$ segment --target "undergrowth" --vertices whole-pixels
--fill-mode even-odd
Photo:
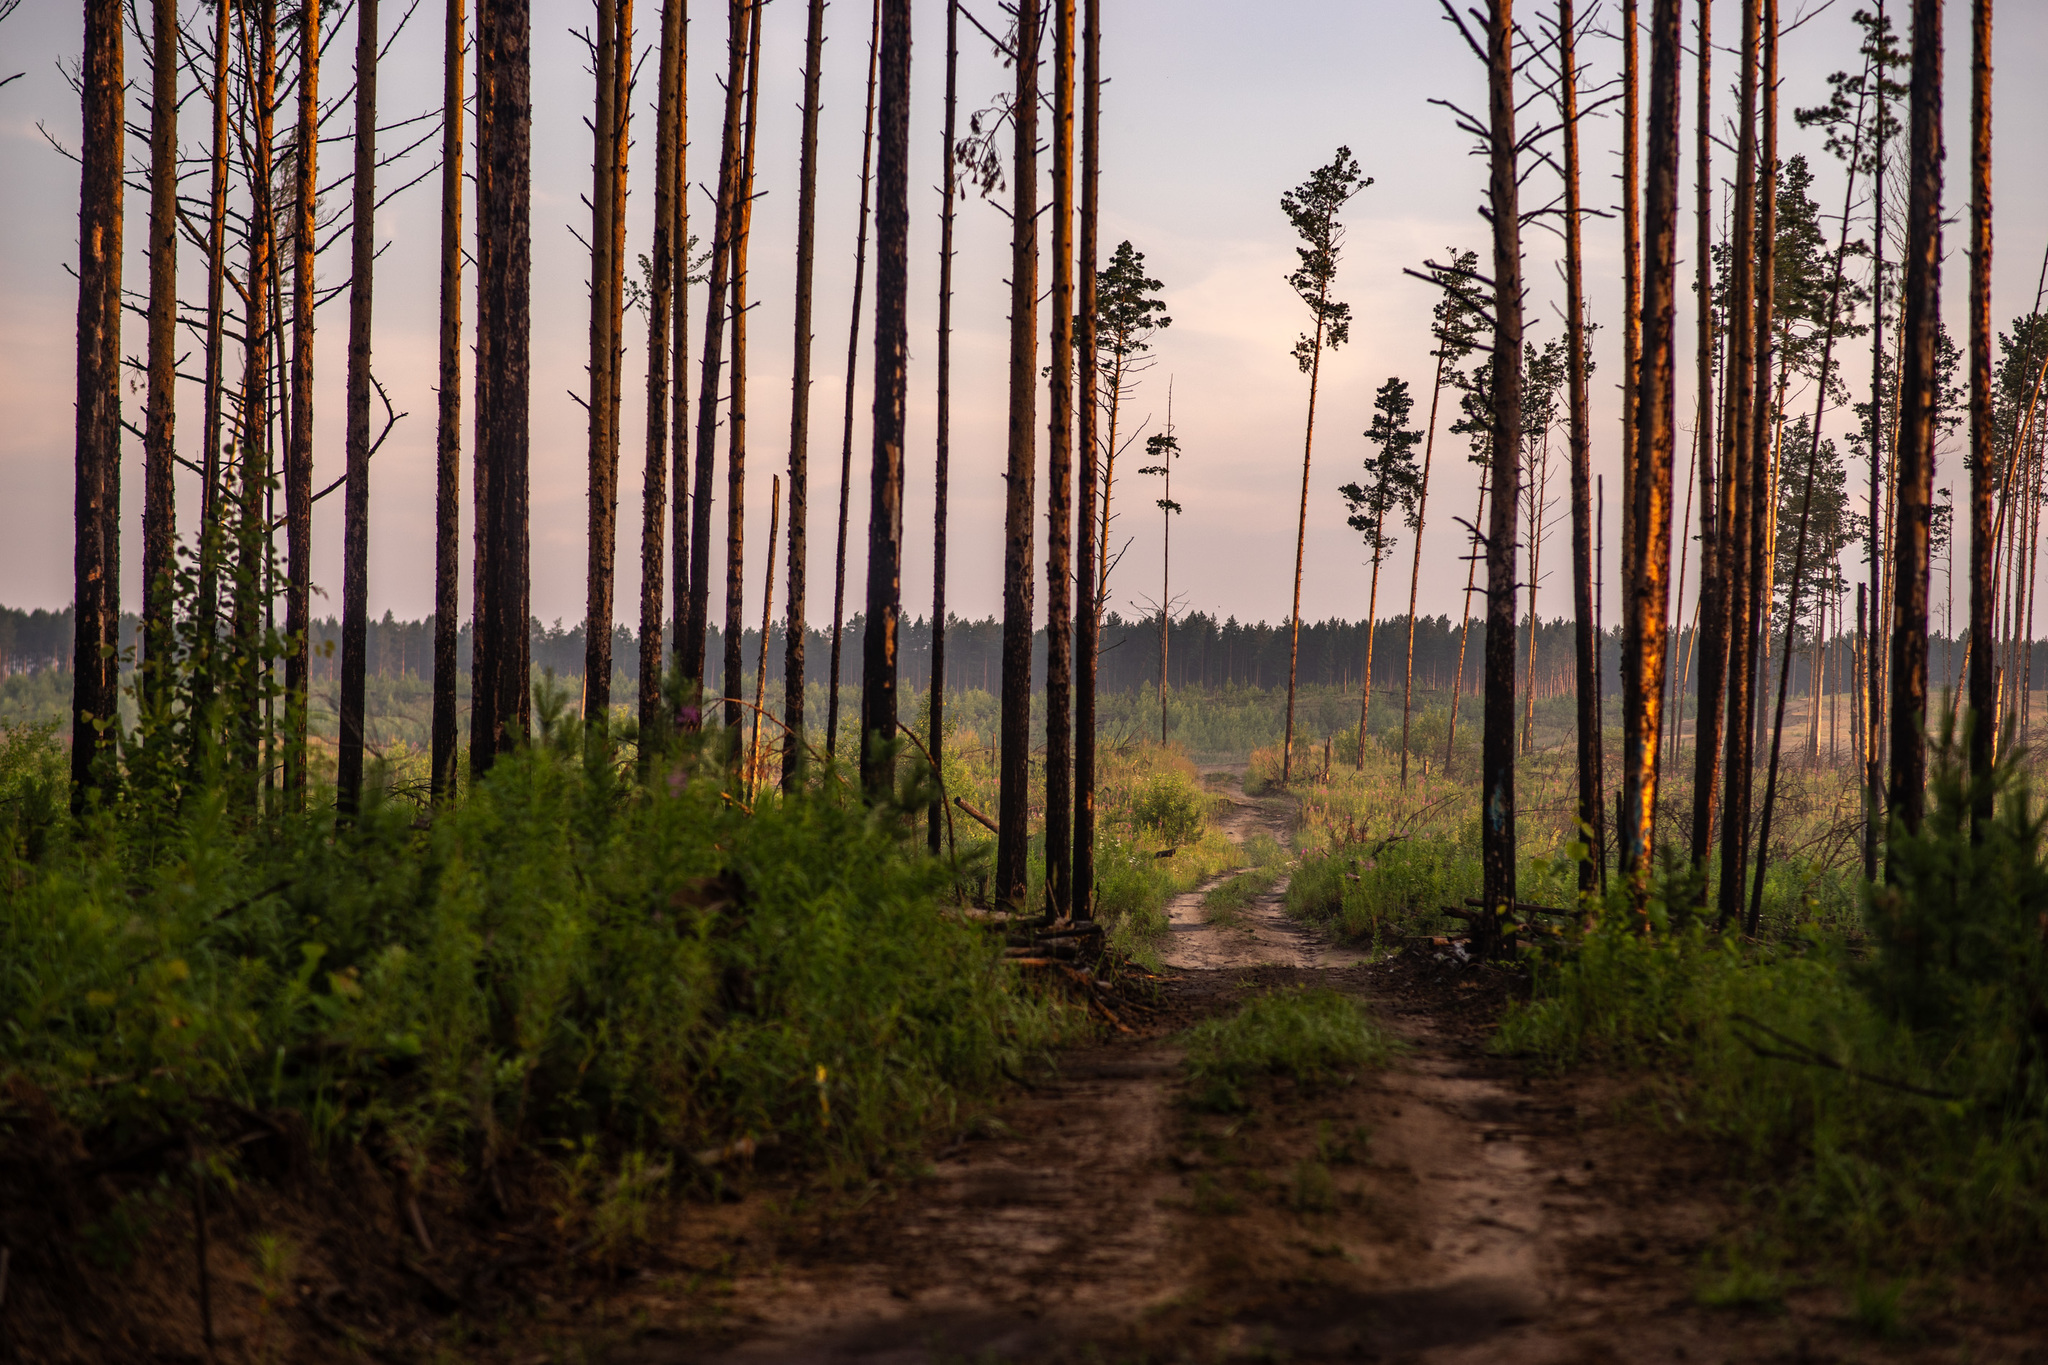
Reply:
[[[1325,1084],[1344,1074],[1385,1065],[1396,1045],[1358,1000],[1331,989],[1293,989],[1261,994],[1247,1001],[1231,1016],[1204,1021],[1186,1032],[1186,1067],[1195,1106],[1228,1112],[1246,1107],[1245,1086],[1263,1076],[1284,1076],[1309,1085]]]

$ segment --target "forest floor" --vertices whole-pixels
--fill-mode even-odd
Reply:
[[[946,1365],[951,1362],[1385,1361],[1527,1365],[1615,1362],[2048,1362],[2048,1306],[2042,1287],[1954,1278],[1905,1286],[1875,1320],[1835,1269],[1775,1266],[1776,1300],[1763,1307],[1716,1307],[1708,1265],[1748,1217],[1716,1151],[1653,1126],[1639,1084],[1589,1071],[1556,1077],[1488,1052],[1487,1041],[1524,978],[1467,962],[1455,943],[1424,939],[1381,961],[1327,942],[1286,916],[1284,862],[1261,894],[1222,915],[1204,903],[1215,881],[1175,900],[1152,1008],[1109,1042],[1067,1052],[899,1176],[830,1189],[771,1170],[736,1171],[725,1201],[679,1201],[644,1210],[646,1235],[601,1265],[563,1253],[546,1226],[488,1229],[429,1206],[436,1253],[415,1206],[407,1223],[373,1171],[292,1230],[282,1201],[245,1196],[249,1228],[216,1227],[216,1257],[259,1225],[289,1228],[309,1250],[298,1270],[217,1263],[213,1292],[223,1362],[364,1359],[528,1365]],[[1187,1103],[1178,1039],[1187,1027],[1263,992],[1309,984],[1359,997],[1403,1046],[1389,1067],[1314,1089],[1279,1080],[1251,1088],[1245,1113],[1203,1113]],[[188,1289],[168,1263],[145,1263],[102,1285],[138,1322],[93,1338],[197,1342]],[[1292,813],[1284,799],[1248,797],[1232,772],[1211,781],[1232,839],[1287,839]],[[8,1348],[9,1300],[0,1319],[0,1359],[204,1359],[200,1350],[102,1355],[76,1320],[69,1349]]]

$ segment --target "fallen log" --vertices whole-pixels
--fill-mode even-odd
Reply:
[[[957,807],[992,833],[1000,834],[998,825],[992,820],[969,803],[962,797],[955,796],[954,803]]]

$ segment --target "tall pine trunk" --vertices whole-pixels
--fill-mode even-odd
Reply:
[[[471,771],[476,780],[486,775],[497,756],[523,744],[530,726],[528,498],[530,353],[530,280],[531,94],[530,0],[479,0],[477,38],[477,301],[475,478],[477,583],[472,672]]]
[[[154,682],[171,658],[174,626],[175,520],[174,489],[177,296],[177,128],[179,24],[175,0],[152,0],[152,61],[147,392],[143,526],[143,629],[138,677],[140,695],[147,701],[158,693]]]
[[[1603,879],[1604,863],[1597,851],[1604,848],[1603,746],[1597,684],[1599,653],[1593,606],[1593,563],[1590,452],[1590,401],[1586,356],[1576,54],[1576,19],[1573,0],[1559,0],[1559,66],[1564,163],[1569,427],[1577,726],[1578,818],[1593,854],[1580,860],[1578,884],[1582,894],[1596,891]]]
[[[927,812],[927,839],[929,850],[937,856],[947,821],[943,787],[945,748],[946,624],[951,394],[951,344],[954,240],[957,182],[953,149],[956,134],[959,0],[947,0],[947,43],[943,126],[942,206],[936,371],[937,381],[935,425],[933,605],[931,619],[931,673],[928,688],[929,710],[928,746],[940,793]],[[1081,583],[1087,583],[1086,547],[1087,533],[1084,526]]]
[[[1490,165],[1488,208],[1492,230],[1495,329],[1490,413],[1492,466],[1489,483],[1493,502],[1486,540],[1487,596],[1483,754],[1482,893],[1484,904],[1477,922],[1479,947],[1489,957],[1507,950],[1503,925],[1515,899],[1516,865],[1514,730],[1517,511],[1520,498],[1519,440],[1522,427],[1523,377],[1522,275],[1515,114],[1512,0],[1491,0],[1488,28],[1489,143]]]
[[[1033,526],[1036,421],[1038,253],[1036,232],[1038,107],[1037,55],[1041,21],[1039,0],[1018,0],[1016,86],[1012,111],[1014,128],[1009,393],[1001,685],[998,841],[994,888],[998,903],[1022,911],[1028,887],[1028,815],[1030,800],[1031,673],[1033,642]]]
[[[837,751],[846,565],[846,541],[849,518],[859,338],[866,270],[877,83],[883,0],[874,0],[871,26],[854,283],[848,335],[847,361],[845,369],[841,470],[836,533],[833,614],[828,681],[826,753],[832,757]]]
[[[1712,257],[1713,227],[1711,36],[1711,0],[1700,0],[1698,11],[1695,199],[1697,327],[1696,386],[1699,456],[1700,581],[1697,600],[1699,621],[1693,645],[1698,681],[1694,728],[1694,783],[1689,852],[1694,871],[1704,873],[1713,839],[1720,757],[1726,669],[1726,627],[1725,518],[1718,496],[1727,462],[1715,463],[1715,342]],[[1704,909],[1705,876],[1699,876],[1699,907]]]
[[[1097,588],[1098,562],[1106,557],[1106,544],[1097,538],[1095,526],[1098,375],[1097,371],[1098,205],[1100,138],[1100,0],[1083,0],[1080,225],[1078,262],[1079,304],[1076,317],[1078,478],[1076,588],[1073,913],[1076,920],[1091,919],[1094,876],[1096,709],[1102,603]]]
[[[808,442],[813,334],[812,314],[815,249],[816,161],[823,44],[824,0],[809,0],[800,156],[791,429],[789,459],[789,518],[788,579],[785,657],[784,722],[788,730],[781,769],[782,790],[794,793],[800,784],[805,762],[804,728],[805,634],[808,507]],[[764,633],[762,648],[765,657],[768,642]]]
[[[457,790],[457,663],[460,555],[460,439],[462,363],[462,225],[465,92],[466,0],[445,0],[440,245],[435,594],[431,730],[430,795],[436,803],[452,800]]]
[[[753,0],[748,39],[747,96],[741,170],[734,210],[735,221],[732,236],[732,359],[730,372],[728,490],[725,610],[723,649],[724,722],[733,758],[738,759],[744,696],[743,645],[745,477],[748,427],[747,392],[748,261],[757,147],[760,54],[764,0]]]
[[[667,644],[671,660],[680,674],[686,652],[687,626],[691,589],[693,498],[690,452],[691,416],[689,373],[689,300],[694,265],[689,228],[690,181],[688,174],[688,0],[663,0],[677,6],[677,50],[673,129],[675,144],[673,199],[671,344],[673,351],[671,367],[670,561],[669,628]],[[670,715],[666,723],[675,724],[678,718]]]
[[[193,707],[202,713],[211,695],[211,669],[207,666],[215,649],[219,600],[218,576],[225,545],[219,513],[225,390],[224,350],[226,265],[225,240],[228,177],[229,75],[232,68],[230,30],[235,11],[234,0],[221,0],[216,9],[212,110],[213,114],[208,231],[206,248],[207,280],[203,431],[205,446],[202,458],[195,635],[202,657],[195,673]],[[206,726],[194,726],[194,748],[201,744]]]
[[[1936,355],[1941,247],[1943,7],[1939,0],[1914,0],[1911,67],[1909,184],[1906,229],[1902,384],[1893,557],[1894,594],[1888,799],[1892,821],[1905,833],[1917,833],[1925,811],[1929,562],[1938,373]]]
[[[299,42],[298,124],[294,158],[292,343],[290,409],[284,483],[287,512],[286,700],[288,733],[284,747],[284,783],[288,807],[303,810],[306,783],[309,656],[313,442],[315,251],[319,118],[320,0],[301,0]],[[341,777],[346,780],[350,735],[345,676],[341,720]],[[360,715],[356,716],[355,771],[360,774]],[[354,810],[352,790],[342,785],[343,810]]]
[[[1640,917],[1646,909],[1652,858],[1661,717],[1669,642],[1667,621],[1675,435],[1676,313],[1681,30],[1681,0],[1652,0],[1650,108],[1642,287],[1641,347],[1636,394],[1634,534],[1629,538],[1639,557],[1628,586],[1628,644],[1623,682],[1623,826],[1618,830],[1620,870],[1630,883],[1631,902]]]
[[[720,162],[704,324],[704,346],[696,419],[696,465],[693,476],[689,553],[690,571],[689,615],[678,649],[680,670],[701,724],[708,622],[712,493],[726,317],[741,151],[741,120],[750,0],[728,0],[728,55]]]
[[[1045,809],[1047,889],[1054,917],[1071,912],[1072,786],[1072,589],[1070,564],[1074,443],[1073,380],[1073,181],[1076,0],[1052,0],[1054,35],[1050,245],[1052,249],[1047,508],[1047,652],[1046,695],[1047,741]]]
[[[908,188],[911,75],[911,0],[883,0],[877,133],[875,375],[862,706],[861,780],[870,801],[881,802],[893,795],[895,733],[898,727],[897,693],[898,637],[901,612],[901,567],[905,421],[907,396]]]
[[[117,0],[87,0],[80,77],[82,113],[75,434],[74,636],[71,769],[73,809],[83,809],[91,792],[111,792],[113,748],[118,720],[119,535],[122,194],[125,104],[123,9]]]
[[[1425,441],[1425,455],[1418,503],[1412,564],[1407,636],[1404,657],[1404,690],[1401,753],[1401,789],[1405,791],[1409,765],[1409,737],[1413,696],[1414,662],[1421,553],[1426,522],[1427,501],[1433,462],[1433,447],[1446,364],[1444,356],[1440,353],[1437,358],[1429,424]],[[1363,742],[1359,761],[1363,762]]]
[[[679,103],[683,0],[663,0],[660,24],[656,126],[655,207],[650,241],[645,456],[643,469],[638,684],[639,757],[643,778],[670,721],[662,706],[665,518],[667,513],[671,394],[669,390],[670,327],[678,288],[676,224],[679,202],[688,191],[680,175]],[[686,438],[680,427],[673,432],[678,442]]]
[[[1304,439],[1303,467],[1297,529],[1297,546],[1289,623],[1289,654],[1288,687],[1282,757],[1282,785],[1291,781],[1292,744],[1294,735],[1299,652],[1301,589],[1305,556],[1306,522],[1316,409],[1325,326],[1321,303],[1326,302],[1327,288],[1325,283],[1316,311],[1310,368],[1310,389]],[[1511,6],[1513,0],[1495,0],[1501,6]],[[1365,686],[1369,698],[1370,680],[1368,675]],[[1363,727],[1361,723],[1361,761],[1362,765]],[[1167,604],[1162,603],[1162,614],[1167,610]]]
[[[1967,736],[1970,770],[1977,784],[1974,817],[1980,832],[1992,818],[1990,777],[1993,759],[1994,668],[1992,652],[1980,645],[1991,636],[1993,613],[1992,474],[1993,398],[1991,292],[1992,227],[1991,0],[1973,0],[1972,7],[1969,350],[1970,370],[1970,638],[1973,648],[1969,680],[1970,717]]]
[[[620,74],[631,66],[630,0],[597,0],[593,141],[588,420],[587,425],[587,553],[584,687],[582,713],[591,745],[605,746],[609,730],[613,603],[617,540],[619,311],[615,301],[624,289],[618,232],[621,203],[618,188],[624,156],[624,113]]]
[[[243,37],[248,88],[246,141],[250,195],[243,334],[244,368],[238,425],[238,493],[233,519],[236,535],[227,712],[230,768],[249,783],[243,794],[253,803],[267,776],[262,755],[264,702],[260,681],[266,577],[268,567],[265,495],[268,478],[274,307],[275,206],[272,199],[276,66],[276,0],[259,0],[255,18],[256,37],[253,66],[249,63],[246,32]]]
[[[1444,766],[1448,774],[1452,764],[1457,724],[1463,690],[1463,680],[1472,620],[1471,599],[1475,586],[1478,565],[1484,557],[1478,528],[1486,521],[1488,488],[1483,475],[1474,519],[1471,524],[1474,529],[1465,558],[1468,566],[1468,574],[1462,601],[1459,651],[1453,686],[1447,733]]]
[[[344,525],[343,624],[339,762],[336,805],[346,815],[359,808],[363,763],[369,527],[369,485],[372,318],[375,227],[376,106],[378,63],[378,0],[356,0],[357,23],[354,196],[346,406],[346,475]]]

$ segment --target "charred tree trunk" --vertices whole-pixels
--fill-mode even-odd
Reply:
[[[725,327],[741,155],[741,121],[750,0],[728,0],[728,56],[720,164],[704,323],[704,349],[697,411],[696,452],[689,547],[690,583],[688,620],[678,646],[680,670],[701,725],[708,623],[712,493]]]
[[[258,787],[266,778],[262,754],[263,702],[259,680],[265,630],[261,627],[268,565],[265,496],[269,474],[273,324],[272,282],[275,271],[275,208],[272,200],[276,62],[274,0],[260,0],[256,14],[256,45],[252,64],[243,33],[244,64],[248,79],[247,118],[248,179],[251,186],[243,332],[244,368],[238,425],[238,495],[233,517],[236,538],[226,726],[230,769],[250,783],[244,793],[253,805]]]
[[[582,714],[588,743],[601,753],[608,745],[612,643],[613,591],[616,564],[619,408],[615,396],[619,360],[617,295],[623,290],[622,263],[617,252],[619,199],[615,186],[621,169],[624,119],[618,73],[631,64],[629,0],[597,0],[593,149],[589,359],[590,384],[587,411],[587,542],[585,658]]]
[[[1072,775],[1072,590],[1070,557],[1073,448],[1073,181],[1076,0],[1052,0],[1054,37],[1050,245],[1052,250],[1047,509],[1047,651],[1046,702],[1047,727],[1045,851],[1050,912],[1056,918],[1071,913]]]
[[[650,760],[665,738],[669,719],[662,705],[665,528],[670,429],[669,355],[671,318],[675,307],[678,203],[688,192],[680,173],[679,99],[683,0],[663,0],[658,71],[654,221],[650,239],[645,457],[643,472],[638,687],[639,761],[643,779],[650,771]],[[677,427],[674,439],[684,441],[687,433]]]
[[[732,360],[730,369],[728,491],[725,611],[723,646],[724,721],[733,759],[738,760],[744,697],[743,631],[745,474],[748,430],[747,393],[748,254],[756,160],[762,12],[766,0],[753,0],[748,40],[747,100],[740,179],[734,211],[732,289]]]
[[[1992,0],[1972,0],[1972,104],[1969,337],[1970,377],[1970,644],[1968,751],[1976,803],[1973,813],[1977,828],[1984,831],[1993,815],[1990,780],[1993,762],[1995,690],[1993,652],[1984,645],[1991,637],[1994,605],[1992,523],[1993,469],[1991,267],[1992,253],[1991,68]]]
[[[1672,480],[1674,471],[1676,315],[1681,20],[1680,0],[1654,0],[1652,8],[1650,98],[1640,355],[1636,389],[1635,482],[1631,512],[1636,531],[1628,538],[1640,557],[1629,583],[1628,635],[1623,682],[1623,827],[1618,831],[1620,871],[1630,884],[1631,904],[1639,918],[1645,916],[1652,860],[1660,730],[1669,640],[1667,632]]]
[[[951,348],[954,240],[957,180],[953,150],[956,132],[959,0],[947,0],[947,39],[944,112],[939,304],[938,309],[933,596],[931,674],[928,689],[930,724],[928,744],[940,793],[927,812],[927,839],[930,852],[937,856],[947,821],[943,785],[945,746],[946,602],[951,393]],[[1087,583],[1084,528],[1084,553],[1081,583]]]
[[[1925,811],[1928,622],[1932,485],[1934,461],[1942,185],[1942,5],[1940,0],[1914,0],[1911,68],[1909,185],[1906,233],[1902,388],[1893,557],[1894,591],[1888,800],[1893,821],[1905,833],[1917,833]]]
[[[457,665],[460,553],[459,536],[462,309],[462,220],[465,78],[466,0],[446,0],[445,12],[440,244],[440,312],[438,392],[434,663],[431,730],[430,793],[436,803],[452,800],[457,790]]]
[[[143,563],[144,599],[138,694],[147,702],[157,696],[156,679],[172,657],[175,559],[175,411],[177,299],[177,131],[179,22],[175,0],[152,0],[152,62],[148,328]]]
[[[1578,817],[1591,850],[1604,849],[1603,745],[1597,686],[1598,652],[1593,609],[1593,564],[1590,453],[1590,400],[1586,362],[1576,58],[1576,18],[1572,0],[1559,0],[1561,120],[1564,156],[1570,469],[1577,698]],[[1602,863],[1596,853],[1579,862],[1579,889],[1583,895],[1598,891],[1602,879]],[[1411,641],[1414,609],[1411,591]]]
[[[528,501],[530,350],[531,49],[529,0],[479,0],[477,42],[477,302],[475,479],[477,585],[473,647],[471,766],[473,780],[485,776],[497,756],[524,744],[530,722]]]
[[[780,773],[783,791],[794,794],[800,784],[805,764],[804,728],[805,638],[808,501],[808,442],[813,334],[812,313],[815,248],[816,162],[823,42],[824,0],[809,0],[800,156],[791,429],[789,460],[789,532],[784,707],[784,723],[789,729]]]
[[[676,87],[673,118],[675,146],[673,197],[672,276],[671,455],[669,638],[667,644],[675,668],[684,675],[691,581],[693,504],[690,452],[691,420],[689,373],[689,299],[694,266],[689,225],[690,180],[688,174],[688,0],[663,0],[677,7]],[[680,718],[669,715],[666,724],[677,725]]]
[[[209,665],[215,647],[219,601],[218,575],[225,546],[219,511],[224,416],[225,236],[229,160],[228,141],[229,98],[228,79],[232,67],[230,32],[235,0],[221,0],[216,9],[214,82],[212,91],[213,133],[210,167],[210,207],[206,248],[207,288],[203,433],[205,444],[201,465],[201,486],[195,636],[202,658],[194,676],[194,710],[202,713],[211,697],[212,671]],[[195,757],[207,727],[202,725],[193,727]]]
[[[73,811],[84,808],[90,793],[110,795],[115,778],[112,768],[118,711],[120,400],[120,349],[125,101],[123,9],[117,0],[87,0],[80,87],[82,105],[79,296],[76,346],[74,635],[71,774]]]
[[[1075,920],[1091,919],[1094,875],[1096,704],[1100,643],[1101,599],[1096,589],[1099,559],[1106,555],[1106,544],[1098,542],[1095,529],[1098,375],[1097,371],[1098,205],[1100,138],[1100,0],[1083,0],[1080,225],[1078,268],[1079,304],[1076,317],[1078,478],[1076,590],[1073,911]]]
[[[1001,738],[995,890],[997,902],[1022,911],[1028,888],[1028,821],[1030,774],[1031,673],[1033,634],[1033,534],[1038,256],[1036,230],[1038,106],[1037,54],[1041,20],[1039,0],[1018,0],[1016,86],[1013,108],[1014,143],[1008,439],[1000,730]]]
[[[836,533],[834,601],[827,702],[827,755],[836,758],[837,749],[846,565],[846,545],[850,503],[858,346],[866,268],[876,100],[883,0],[875,0],[872,13],[854,283],[845,374],[841,471]]]
[[[907,389],[908,187],[911,74],[911,0],[884,0],[880,66],[876,208],[875,386],[862,707],[861,785],[871,801],[886,801],[893,793],[895,736],[897,728],[897,653],[901,606],[902,510]]]
[[[320,0],[302,0],[299,42],[298,128],[294,156],[292,346],[289,437],[285,463],[287,542],[286,668],[285,696],[288,734],[284,746],[284,783],[288,808],[304,809],[307,754],[306,712],[309,676],[313,439],[315,252],[319,112]],[[350,733],[346,671],[344,666],[338,781],[341,810],[354,811],[354,791],[347,785]],[[358,785],[361,765],[360,715],[356,716],[355,767]],[[347,638],[347,611],[344,605],[344,651]],[[351,282],[352,316],[356,284]]]
[[[1863,652],[1863,712],[1860,745],[1864,763],[1865,811],[1863,854],[1865,880],[1874,883],[1878,873],[1878,844],[1883,815],[1882,761],[1880,751],[1883,710],[1883,682],[1876,660],[1883,596],[1881,515],[1885,464],[1884,415],[1885,224],[1884,207],[1887,128],[1883,67],[1877,67],[1878,108],[1874,127],[1875,167],[1872,179],[1872,360],[1868,446],[1870,463],[1867,535],[1869,552],[1867,646]],[[1885,5],[1880,0],[1878,13],[1882,20]],[[1992,652],[1993,641],[1986,637],[1987,652]]]
[[[359,809],[363,763],[369,527],[369,485],[373,278],[375,254],[376,103],[379,45],[377,0],[357,0],[356,92],[349,342],[347,374],[342,663],[337,808],[346,816]]]
[[[1487,536],[1487,598],[1483,756],[1483,910],[1477,923],[1479,947],[1488,957],[1507,951],[1503,924],[1515,898],[1516,834],[1514,763],[1515,729],[1516,521],[1520,496],[1520,436],[1522,427],[1523,351],[1522,286],[1515,114],[1512,0],[1491,0],[1488,29],[1490,179],[1488,209],[1492,227],[1495,333],[1491,405],[1492,507]]]

